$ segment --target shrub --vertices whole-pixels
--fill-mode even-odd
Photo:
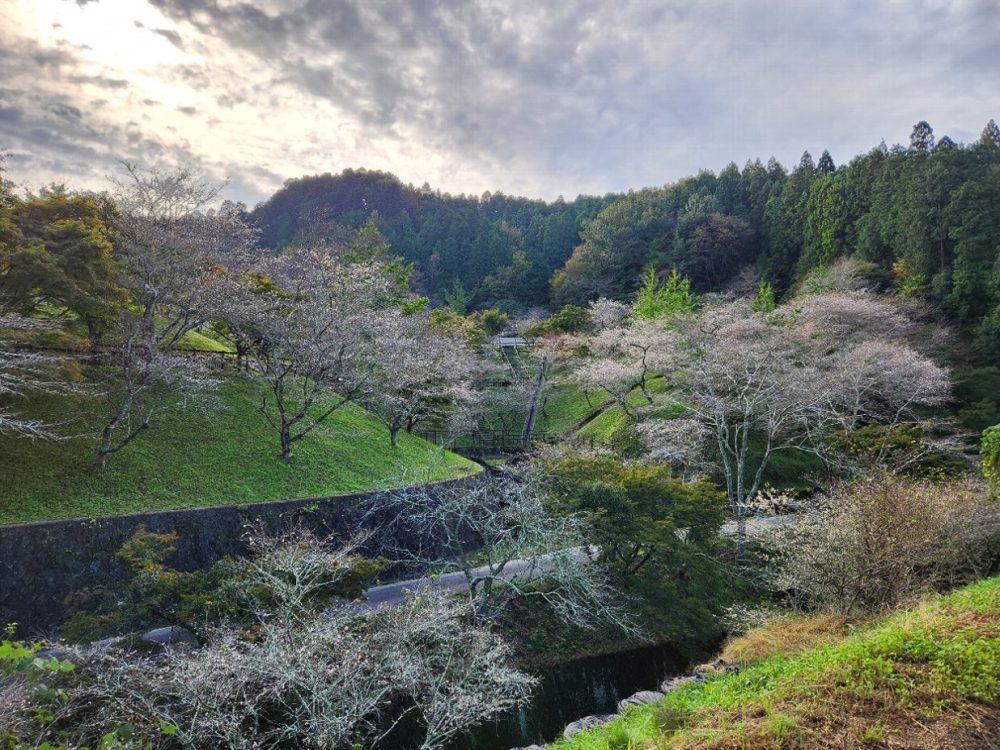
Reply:
[[[983,484],[970,481],[935,483],[888,475],[879,475],[835,488],[821,500],[817,508],[803,514],[800,523],[774,532],[769,541],[776,555],[776,585],[792,595],[797,605],[843,613],[884,611],[928,589],[945,588],[970,579],[988,567],[996,539],[1000,533],[1000,508],[988,499]]]
[[[524,334],[529,337],[536,337],[550,334],[577,333],[590,330],[592,325],[591,313],[588,309],[570,304],[563,307],[554,314],[525,330]]]
[[[982,467],[983,473],[990,485],[991,489],[994,493],[1000,494],[1000,425],[996,425],[985,430],[982,437]]]

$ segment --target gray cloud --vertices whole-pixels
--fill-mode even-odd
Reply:
[[[174,110],[221,138],[232,129],[231,143],[201,148],[196,131],[140,113],[165,96],[130,91],[140,83],[119,71],[76,70],[74,49],[16,43],[54,93],[62,86],[86,84],[121,94],[143,126],[111,122],[83,127],[92,114],[65,89],[64,111],[18,101],[9,105],[23,124],[64,130],[48,147],[106,150],[120,146],[196,159],[217,173],[230,175],[242,198],[252,201],[296,174],[358,166],[389,169],[418,184],[426,180],[448,191],[498,189],[550,197],[660,184],[699,170],[771,155],[792,163],[804,149],[830,149],[839,162],[884,140],[905,141],[912,123],[923,118],[958,139],[974,137],[987,118],[1000,116],[1000,83],[992,61],[1000,44],[1000,5],[993,0],[917,0],[908,3],[856,0],[835,3],[638,0],[545,3],[534,0],[412,0],[305,0],[261,6],[216,0],[148,0],[163,20],[135,23],[190,57],[157,70],[163,84],[176,90]],[[118,139],[106,147],[86,140],[87,131]],[[296,126],[296,136],[275,128],[282,121]]]

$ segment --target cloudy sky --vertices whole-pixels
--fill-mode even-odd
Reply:
[[[989,118],[1000,119],[1000,0],[508,0],[261,0],[0,0],[0,151],[6,151],[9,177],[28,188],[56,180],[76,187],[103,188],[122,157],[149,165],[195,164],[213,178],[231,180],[227,196],[254,204],[290,177],[362,166],[394,172],[407,182],[472,194],[490,190],[548,198],[663,184],[701,169],[773,155],[790,166],[804,150],[830,149],[837,163],[877,144],[905,142],[913,123],[923,118],[958,141],[973,141]]]

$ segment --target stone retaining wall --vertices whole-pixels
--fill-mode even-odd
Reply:
[[[322,535],[347,536],[359,529],[374,497],[386,492],[398,492],[403,490],[381,490],[347,495],[123,515],[0,526],[0,630],[9,622],[17,622],[19,637],[51,633],[66,618],[64,598],[82,588],[103,585],[113,588],[124,581],[124,570],[113,554],[141,525],[156,533],[177,532],[176,550],[166,562],[174,568],[187,571],[207,568],[222,557],[244,555],[247,551],[243,538],[246,525],[259,523],[276,532],[300,525]],[[426,545],[426,540],[392,539],[395,545]],[[477,480],[464,478],[434,484],[440,488]],[[389,575],[402,576],[418,572],[399,568],[389,571]],[[378,554],[377,539],[373,539],[365,553]],[[371,528],[380,525],[377,518],[365,524]]]

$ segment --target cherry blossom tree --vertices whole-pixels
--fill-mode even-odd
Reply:
[[[607,329],[620,327],[632,313],[632,306],[602,297],[589,303],[592,326],[596,332]]]
[[[891,427],[923,420],[919,408],[940,405],[949,397],[949,378],[943,370],[898,339],[906,324],[890,304],[862,293],[836,293],[797,300],[769,314],[753,311],[745,301],[708,307],[697,318],[679,327],[672,349],[660,361],[669,369],[670,389],[656,400],[679,414],[688,422],[668,426],[654,418],[643,428],[653,453],[689,458],[699,435],[704,437],[712,461],[724,474],[730,509],[738,521],[740,537],[771,458],[780,451],[802,450],[825,455],[831,434],[873,421]]]
[[[242,289],[240,308],[231,315],[231,324],[242,349],[249,353],[254,369],[268,385],[268,394],[261,399],[260,410],[278,434],[282,459],[290,462],[294,444],[308,435],[340,408],[367,395],[374,377],[373,358],[382,326],[380,318],[393,316],[397,284],[378,260],[351,262],[344,257],[344,247],[326,245],[290,249],[263,267],[268,283]]]
[[[886,461],[894,428],[927,424],[922,410],[943,404],[949,393],[949,375],[906,342],[913,327],[895,305],[846,283],[831,290],[799,298],[773,310],[758,310],[747,300],[705,306],[698,314],[676,315],[645,322],[626,319],[619,325],[576,340],[570,350],[578,358],[570,377],[584,389],[602,389],[634,419],[653,457],[687,470],[711,469],[720,470],[726,482],[728,501],[741,533],[774,454],[784,451],[808,451],[831,463],[838,457],[830,436],[874,424],[885,426],[883,447],[876,450],[875,462]],[[662,374],[668,385],[662,394],[651,392],[649,382]],[[636,406],[636,394],[646,399]]]
[[[458,572],[464,577],[469,604],[481,622],[492,622],[505,612],[515,599],[537,600],[546,604],[564,622],[588,629],[609,623],[633,634],[637,632],[632,616],[622,605],[619,592],[609,582],[606,570],[596,561],[596,551],[587,540],[587,527],[581,516],[571,513],[556,514],[547,507],[540,482],[530,472],[516,476],[507,473],[471,484],[443,487],[417,486],[402,492],[383,493],[374,504],[369,516],[382,522],[386,540],[405,538],[428,540],[419,548],[392,547],[383,554],[437,575]]]
[[[635,321],[623,325],[604,329],[589,337],[583,337],[571,343],[571,354],[580,361],[571,371],[569,379],[585,391],[603,391],[629,415],[635,415],[635,407],[629,396],[638,391],[648,404],[653,404],[654,398],[649,383],[663,371],[663,355],[671,350],[674,333],[659,322]]]
[[[23,437],[39,439],[54,439],[58,437],[55,426],[42,420],[18,415],[17,402],[28,397],[33,393],[63,394],[68,393],[80,394],[83,387],[70,379],[59,376],[57,371],[65,364],[65,358],[39,352],[3,345],[4,334],[14,331],[43,327],[47,324],[42,321],[10,317],[0,317],[0,434],[10,433]]]
[[[56,704],[18,676],[0,681],[0,724],[16,740],[94,747],[125,731],[136,745],[178,745],[191,748],[248,747],[375,747],[392,740],[394,729],[407,717],[423,731],[414,738],[424,750],[443,747],[457,734],[519,706],[528,698],[536,680],[515,667],[511,647],[488,627],[474,622],[467,601],[425,591],[391,607],[363,608],[340,598],[331,605],[312,594],[349,570],[354,548],[326,548],[315,541],[277,537],[254,550],[261,557],[245,568],[241,586],[271,595],[249,597],[248,629],[226,622],[207,628],[200,648],[171,647],[155,655],[124,648],[61,647],[61,653],[76,669],[52,674],[51,686],[61,697]]]
[[[366,407],[383,421],[389,429],[391,446],[396,447],[400,430],[411,431],[416,424],[426,422],[441,424],[466,425],[472,422],[477,399],[473,384],[482,369],[478,361],[458,338],[431,328],[423,314],[407,314],[399,310],[389,310],[378,318],[378,326],[372,344],[372,376],[364,401]]]

